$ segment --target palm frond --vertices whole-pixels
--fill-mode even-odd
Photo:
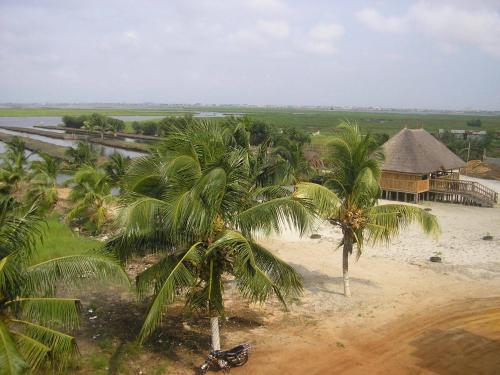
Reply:
[[[36,322],[45,326],[56,327],[62,327],[66,329],[73,329],[77,327],[79,322],[80,301],[77,299],[64,298],[46,297],[27,297],[23,298],[17,298],[7,303],[14,311],[22,320],[27,320]]]
[[[11,322],[21,329],[23,334],[40,343],[50,348],[50,355],[53,366],[59,369],[66,367],[79,353],[74,337],[53,329],[31,322],[22,320],[12,319]]]
[[[318,184],[305,182],[297,185],[294,195],[298,197],[310,200],[313,204],[320,216],[325,218],[333,216],[337,213],[340,202],[339,197],[331,190],[324,186]]]
[[[242,231],[245,235],[263,234],[268,235],[272,233],[280,233],[284,227],[298,230],[301,235],[310,229],[314,220],[314,208],[312,204],[309,200],[295,196],[287,196],[289,197],[277,198],[257,204],[239,213],[235,219],[236,227]]]
[[[101,249],[91,249],[78,254],[75,254],[53,258],[40,262],[32,264],[27,268],[27,283],[29,290],[41,292],[53,291],[59,281],[63,281],[67,285],[80,286],[91,281],[116,282],[122,285],[129,285],[129,281],[125,272],[113,255],[106,251]]]
[[[291,266],[262,246],[256,243],[252,242],[251,245],[254,255],[256,265],[264,272],[266,273],[273,282],[280,290],[285,299],[291,299],[299,297],[302,293],[303,289],[303,277]]]
[[[177,258],[175,263],[171,263],[165,270],[165,274],[161,276],[162,283],[154,297],[150,305],[145,319],[139,335],[140,342],[142,342],[153,333],[157,326],[161,324],[162,318],[167,306],[175,300],[179,289],[186,288],[193,285],[196,280],[189,265],[197,265],[199,261],[198,246],[201,244],[197,243],[189,248],[182,256]],[[142,279],[138,276],[138,283],[140,290],[145,290],[153,281],[158,279],[158,273],[153,270],[143,275]]]
[[[18,332],[14,332],[13,335],[18,349],[20,353],[24,358],[32,369],[38,369],[43,363],[47,361],[48,357],[48,353],[50,353],[50,347],[49,347],[34,339]]]
[[[2,374],[8,375],[12,375],[27,374],[29,371],[29,366],[19,351],[14,340],[9,332],[7,327],[1,319],[0,322],[0,369]]]
[[[435,216],[420,208],[409,205],[397,204],[389,204],[372,207],[368,214],[368,221],[367,228],[369,236],[369,240],[373,243],[382,242],[388,243],[391,239],[399,234],[401,230],[413,223],[418,224],[426,234],[430,234],[434,236],[438,235],[440,231],[438,222]]]
[[[251,243],[240,233],[235,231],[227,230],[207,249],[207,256],[219,250],[231,249],[231,252],[235,258],[235,262],[233,272],[237,281],[239,290],[243,297],[253,302],[258,302],[262,303],[268,299],[271,294],[274,294],[286,308],[286,303],[284,295],[282,291],[267,272],[259,267]],[[266,266],[262,256],[259,261]]]

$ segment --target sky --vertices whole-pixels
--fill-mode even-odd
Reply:
[[[500,0],[335,1],[331,0],[137,0],[0,0],[0,102],[84,103],[93,102],[285,105],[369,106],[389,108],[468,109],[500,110]]]

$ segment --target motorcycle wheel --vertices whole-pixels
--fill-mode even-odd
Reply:
[[[201,375],[205,375],[207,372],[209,368],[210,367],[206,364],[203,364],[198,370],[198,374]]]
[[[238,361],[231,364],[235,367],[239,367],[244,365],[248,360],[248,354],[246,354],[242,357],[238,356]]]

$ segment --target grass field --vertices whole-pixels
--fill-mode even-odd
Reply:
[[[36,247],[36,257],[33,261],[43,261],[53,257],[58,257],[78,253],[84,250],[90,249],[102,246],[101,242],[87,237],[76,235],[65,223],[60,221],[58,215],[54,215],[47,220],[47,224],[44,228],[44,233],[43,240],[38,243]]]
[[[482,123],[481,128],[469,128],[500,132],[500,115],[472,114],[453,114],[370,112],[318,110],[299,108],[231,107],[194,107],[176,108],[169,107],[164,109],[102,109],[34,108],[0,108],[0,116],[55,116],[87,114],[97,112],[107,115],[145,115],[158,116],[181,115],[187,113],[207,112],[244,113],[257,120],[263,120],[279,127],[287,125],[302,128],[312,133],[318,131],[327,136],[331,134],[336,126],[343,120],[356,121],[365,132],[394,134],[403,127],[414,128],[423,128],[431,132],[435,132],[439,129],[466,129],[468,120],[480,118]],[[315,141],[321,143],[322,135]]]

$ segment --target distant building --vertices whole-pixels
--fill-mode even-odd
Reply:
[[[448,132],[455,136],[458,139],[481,139],[487,136],[487,132],[483,130],[483,131],[461,130],[454,129],[450,130],[443,129],[439,129],[439,137],[443,137],[441,136]]]
[[[492,207],[499,200],[496,192],[476,182],[460,180],[460,168],[465,167],[465,162],[451,151],[441,142],[423,129],[403,129],[384,144],[383,148],[385,159],[381,167],[382,172],[380,182],[383,198],[393,200],[400,200],[418,202],[423,199],[428,200],[435,200],[486,206]]]

